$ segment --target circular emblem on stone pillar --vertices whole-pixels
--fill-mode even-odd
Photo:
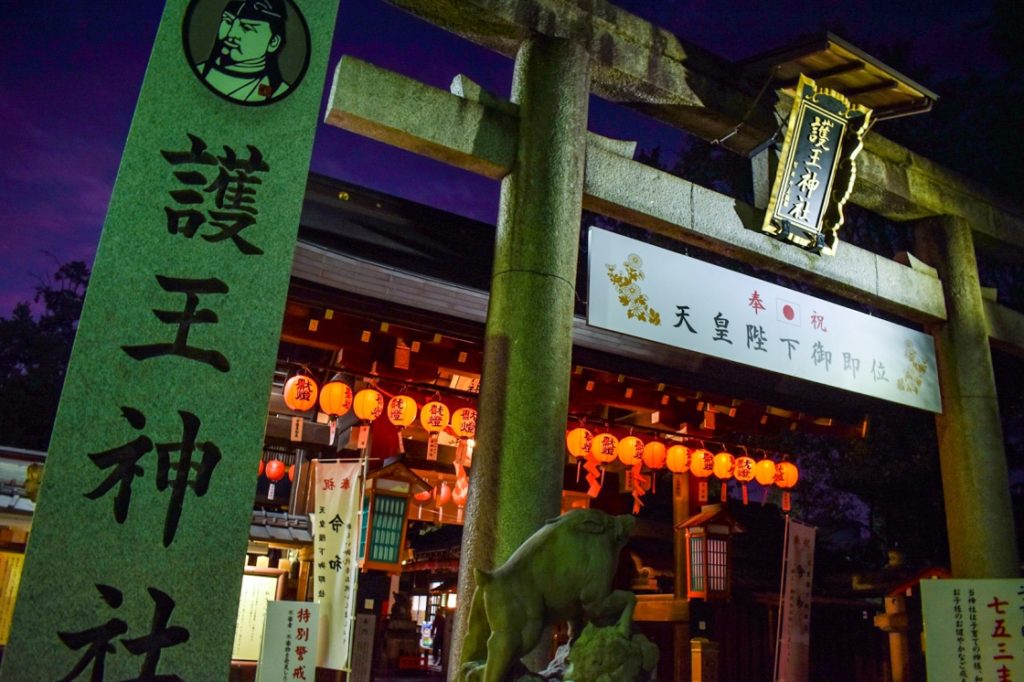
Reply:
[[[305,19],[293,0],[192,0],[187,8],[183,24],[183,41],[185,55],[195,75],[211,91],[234,103],[250,106],[259,106],[272,104],[290,95],[300,84],[308,67],[310,55],[310,35]]]

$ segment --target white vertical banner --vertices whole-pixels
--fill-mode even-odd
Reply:
[[[355,603],[356,581],[358,573],[359,517],[362,494],[362,464],[358,462],[318,462],[316,469],[314,528],[314,599],[320,603],[324,626],[318,666],[336,670],[350,671],[350,657]]]
[[[810,622],[815,538],[815,528],[792,520],[787,517],[785,549],[783,564],[783,583],[780,602],[780,618],[776,662],[775,682],[807,682],[809,673]]]

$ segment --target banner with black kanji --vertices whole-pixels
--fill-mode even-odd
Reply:
[[[362,465],[358,462],[317,463],[316,470],[314,529],[314,599],[320,603],[325,629],[323,641],[328,644],[320,649],[319,667],[349,671],[358,566],[359,518],[362,495]]]

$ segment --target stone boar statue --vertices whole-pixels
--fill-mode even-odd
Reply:
[[[570,639],[577,638],[586,620],[604,624],[615,621],[628,638],[636,596],[630,591],[610,590],[619,554],[633,528],[634,520],[630,515],[612,516],[598,510],[580,509],[550,520],[522,544],[502,566],[493,572],[475,571],[476,585],[463,646],[461,678],[494,682],[500,682],[517,661],[537,645],[545,626],[562,621],[570,623]]]

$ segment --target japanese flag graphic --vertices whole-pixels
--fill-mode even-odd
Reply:
[[[776,298],[777,321],[799,327],[801,325],[800,304],[780,298]]]

